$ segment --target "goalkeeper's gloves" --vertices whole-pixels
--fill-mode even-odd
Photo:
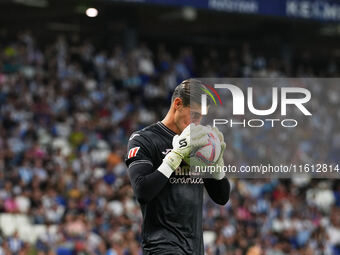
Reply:
[[[169,178],[174,170],[176,170],[181,163],[183,159],[188,157],[190,155],[191,151],[201,147],[207,143],[207,138],[205,129],[202,128],[203,126],[193,124],[189,124],[183,131],[180,135],[175,135],[172,142],[173,148],[165,157],[162,164],[158,169],[162,173]]]
[[[212,127],[209,125],[207,126],[201,126],[201,128],[205,133],[206,137],[210,130],[212,130],[217,134],[218,138],[220,141],[221,147],[220,154],[216,162],[212,165],[211,169],[209,166],[210,172],[208,172],[200,173],[203,178],[211,178],[211,177],[217,180],[220,180],[224,178],[225,174],[223,171],[224,162],[223,158],[224,152],[226,148],[226,145],[224,141],[224,137],[222,133],[216,127]],[[199,159],[197,158],[193,155],[189,155],[189,157],[185,158],[185,160],[190,166],[194,172],[195,172],[197,168],[195,167],[199,167],[198,169],[207,165]]]
[[[215,172],[211,173],[211,175],[214,179],[219,180],[223,179],[225,175],[225,174],[223,171],[224,162],[223,158],[224,152],[226,148],[226,144],[224,141],[224,137],[222,133],[222,132],[219,131],[217,127],[212,127],[212,129],[217,135],[220,141],[221,145],[221,151],[218,159],[214,165],[215,167]],[[209,127],[211,128],[210,125]]]

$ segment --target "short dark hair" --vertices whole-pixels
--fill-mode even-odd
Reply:
[[[204,84],[199,80],[195,79],[189,79],[182,81],[175,89],[172,95],[171,102],[173,102],[177,97],[182,99],[183,105],[188,107],[190,103],[194,102],[198,104],[201,104],[201,95],[205,92],[203,92],[205,88]]]

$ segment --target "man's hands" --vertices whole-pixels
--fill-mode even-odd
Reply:
[[[226,148],[226,144],[224,141],[224,137],[222,133],[222,132],[219,131],[218,128],[214,127],[212,127],[213,132],[214,130],[216,134],[217,134],[221,144],[221,150],[220,155],[214,166],[215,166],[215,170],[220,169],[222,170],[224,165],[224,161],[223,158],[224,152]],[[212,173],[211,174],[214,179],[221,180],[223,177],[224,179],[225,173],[223,172],[218,172],[214,171],[216,172]],[[210,126],[207,127],[209,127],[211,128]],[[216,167],[219,166],[218,168]]]
[[[223,171],[224,162],[223,158],[224,152],[226,148],[226,144],[224,141],[224,137],[222,133],[215,127],[211,127],[210,125],[206,126],[203,126],[199,125],[200,129],[205,134],[205,138],[207,133],[211,130],[213,130],[217,135],[221,145],[221,149],[219,157],[214,165],[213,164],[211,169],[210,167],[211,172],[203,173],[200,174],[203,176],[209,178],[213,178],[217,180],[221,180],[225,175]],[[203,167],[207,165],[193,155],[190,155],[184,159],[188,165],[189,164],[193,168],[197,166]],[[214,172],[211,171],[213,170]]]
[[[190,153],[194,150],[201,147],[207,143],[206,131],[199,125],[189,124],[183,131],[180,135],[174,136],[172,144],[173,148],[171,152],[167,154],[163,161],[167,163],[173,171],[181,164],[182,159],[189,157]]]
[[[173,147],[172,151],[167,154],[163,160],[163,162],[158,169],[160,171],[169,178],[172,173],[181,163],[184,158],[189,165],[194,165],[197,163],[194,157],[190,157],[192,153],[203,146],[208,143],[208,138],[207,134],[211,128],[217,134],[219,139],[221,143],[221,151],[218,159],[215,165],[215,170],[222,170],[224,165],[223,156],[226,146],[223,135],[216,127],[204,126],[200,125],[190,124],[183,131],[180,135],[174,136],[172,143]],[[218,172],[216,171],[209,174],[215,179],[220,180],[225,176],[224,172]]]

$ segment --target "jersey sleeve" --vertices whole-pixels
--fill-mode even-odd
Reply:
[[[133,133],[129,139],[127,148],[127,152],[125,158],[125,162],[128,168],[136,164],[142,163],[146,163],[152,165],[153,167],[152,154],[152,149],[153,145],[141,134],[137,133]]]

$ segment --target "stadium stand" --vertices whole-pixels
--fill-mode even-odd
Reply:
[[[40,45],[38,36],[26,31],[17,34],[16,39],[0,42],[0,178],[0,255],[15,254],[98,254],[115,255],[140,254],[140,230],[141,216],[139,207],[133,196],[123,160],[129,135],[134,131],[160,119],[166,111],[172,90],[180,81],[191,76],[242,77],[253,76],[272,77],[284,75],[312,76],[316,73],[337,77],[340,73],[339,64],[329,59],[321,71],[311,64],[307,52],[290,60],[272,57],[264,52],[253,52],[251,45],[246,43],[238,49],[224,49],[228,59],[220,59],[213,49],[205,60],[200,60],[196,53],[187,47],[183,47],[176,53],[169,52],[165,43],[151,49],[145,43],[126,52],[123,45],[116,45],[107,49],[97,48],[89,40],[75,41],[66,36],[57,36],[54,42]],[[340,254],[340,183],[333,180],[316,180],[308,179],[276,180],[261,179],[253,180],[232,180],[232,193],[230,202],[224,207],[216,206],[207,199],[204,204],[204,220],[206,255],[264,254],[268,255],[299,254]],[[330,125],[333,159],[339,161],[340,142],[339,121],[331,121]],[[324,93],[334,110],[339,112],[340,96]],[[237,151],[231,148],[228,160],[233,160]],[[322,148],[314,147],[315,153],[322,154]],[[313,146],[307,141],[302,150]]]

